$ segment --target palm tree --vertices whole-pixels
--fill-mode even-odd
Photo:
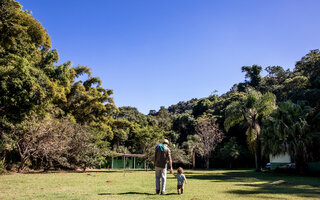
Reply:
[[[236,101],[227,106],[226,111],[226,118],[224,124],[226,131],[227,131],[233,126],[237,124],[243,124],[246,128],[247,142],[250,151],[255,154],[255,159],[256,171],[261,171],[261,143],[260,136],[262,120],[271,113],[276,107],[276,99],[274,94],[270,93],[261,94],[261,93],[250,88],[248,91],[240,101]]]
[[[269,154],[276,155],[281,153],[288,152],[295,161],[297,170],[303,174],[306,168],[309,153],[308,149],[315,145],[316,142],[319,141],[320,133],[312,129],[312,123],[319,123],[320,115],[313,116],[312,114],[313,112],[311,107],[300,104],[295,104],[290,101],[286,102],[280,103],[279,108],[272,114],[270,119],[266,120],[264,123],[264,130],[262,134],[262,138],[264,142],[262,149],[264,154]]]
[[[187,148],[192,158],[192,168],[195,169],[195,163],[196,153],[200,153],[202,150],[203,142],[202,144],[201,139],[198,134],[197,136],[196,134],[194,135],[188,135],[187,137],[187,141],[183,143],[183,146]]]

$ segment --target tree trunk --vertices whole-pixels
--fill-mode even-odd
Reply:
[[[257,172],[261,172],[261,143],[260,138],[258,133],[257,141],[257,145],[255,155],[255,162],[256,170]]]
[[[195,169],[195,161],[196,157],[195,156],[195,152],[193,152],[192,159],[192,169]]]
[[[209,155],[206,159],[206,168],[209,169],[210,165],[210,159]]]
[[[146,159],[145,164],[145,168],[147,172],[148,170],[148,165],[149,163]]]
[[[21,159],[21,163],[19,167],[18,168],[18,173],[20,173],[23,169],[25,165],[25,160],[23,159]]]
[[[7,153],[6,149],[3,154],[3,158],[2,159],[3,163],[5,163]]]
[[[20,173],[24,167],[26,159],[26,158],[22,152],[20,147],[17,143],[17,148],[20,156],[21,162],[19,167],[18,168],[18,173]]]
[[[258,159],[258,156],[256,151],[255,156],[255,167],[257,172],[259,172],[258,161],[259,163]]]
[[[306,149],[304,146],[304,145],[299,144],[295,146],[297,146],[297,149],[295,151],[295,157],[296,169],[298,173],[302,175],[306,173],[307,164],[307,160],[305,155]]]

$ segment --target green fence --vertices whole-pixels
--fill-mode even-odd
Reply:
[[[134,157],[125,157],[117,156],[119,157],[114,157],[111,159],[111,163],[110,167],[114,169],[123,169],[124,167],[124,161],[125,163],[125,168],[128,169],[144,169],[145,167],[145,160],[144,158]]]

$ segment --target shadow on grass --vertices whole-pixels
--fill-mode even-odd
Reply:
[[[97,195],[150,195],[148,196],[154,195],[158,195],[160,194],[150,193],[134,192],[126,192],[122,193],[100,193]],[[176,195],[176,193],[168,193],[164,196],[169,195]]]
[[[226,182],[235,183],[235,187],[245,187],[245,189],[235,189],[226,191],[226,193],[241,195],[246,196],[244,195],[271,194],[286,194],[295,196],[299,197],[320,198],[320,179],[313,177],[306,177],[297,175],[293,175],[274,173],[268,173],[256,172],[252,170],[246,170],[242,171],[225,171],[221,172],[217,171],[208,171],[203,174],[199,173],[199,174],[194,173],[187,176],[187,179],[210,180],[213,182]],[[258,182],[268,182],[266,183],[258,183]],[[279,182],[281,184],[276,184]],[[256,184],[253,183],[257,182]]]
[[[85,171],[69,170],[51,170],[49,171],[32,171],[22,172],[22,174],[73,174],[71,173],[76,174],[82,174],[99,173],[115,173],[117,172],[118,173],[122,171],[98,171],[94,170],[88,171],[83,172]],[[127,172],[125,173],[131,173],[129,172],[125,171]]]
[[[285,180],[288,182],[293,183],[291,184],[308,185],[314,187],[320,187],[320,179],[314,178],[316,177],[305,176],[301,176],[293,174],[270,173],[262,172],[256,172],[252,170],[246,170],[240,171],[225,171],[221,172],[217,171],[209,171],[205,173],[201,173],[195,174],[197,173],[191,173],[187,175],[187,179],[209,180],[216,182],[251,182],[249,183],[263,181],[268,182],[272,182],[280,180]]]
[[[51,170],[45,171],[41,170],[37,170],[25,171],[21,173],[24,174],[51,174],[72,173],[81,173],[85,174],[96,173],[129,173],[142,172],[146,172],[146,170],[144,169],[128,169],[124,171],[123,169],[116,170],[110,169],[103,169],[99,170],[93,169],[89,169],[85,171],[77,170]],[[148,172],[150,171],[149,169]]]
[[[299,197],[314,198],[320,198],[320,189],[318,188],[299,188],[300,185],[288,183],[286,184],[277,185],[265,184],[237,184],[240,186],[244,186],[249,187],[248,189],[230,190],[226,192],[228,193],[247,196],[247,195],[268,194],[285,194],[294,195]]]

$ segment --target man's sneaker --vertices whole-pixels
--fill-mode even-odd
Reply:
[[[163,191],[161,191],[161,195],[165,195],[166,193]]]
[[[159,194],[160,192],[160,190],[156,190],[156,194]]]

